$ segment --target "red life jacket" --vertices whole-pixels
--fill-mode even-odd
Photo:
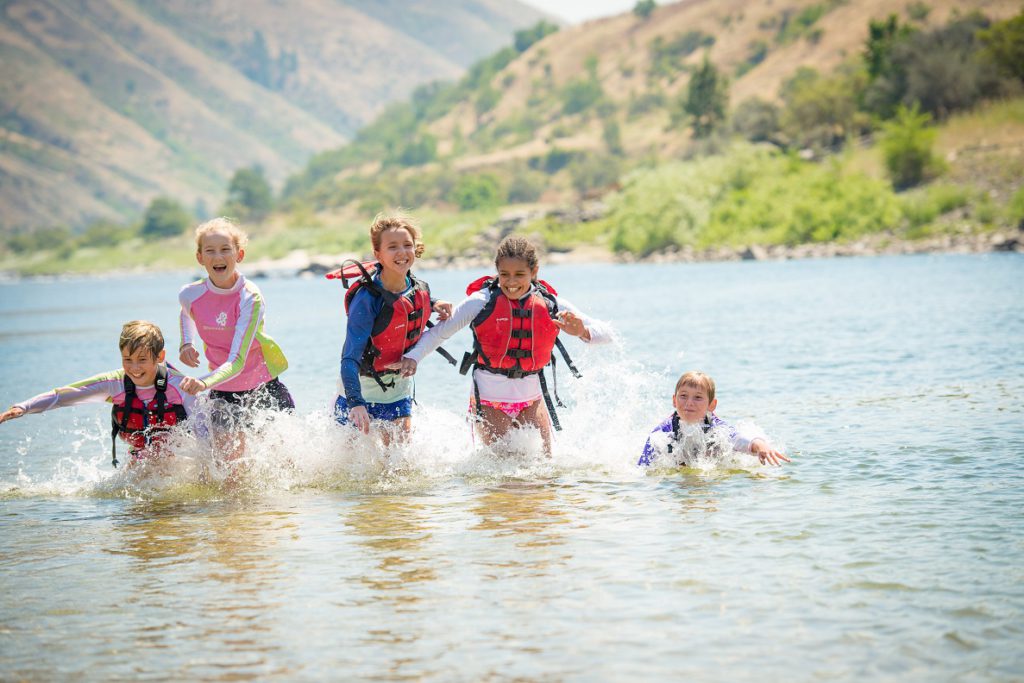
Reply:
[[[533,292],[523,299],[513,301],[500,291],[496,278],[486,276],[475,281],[467,287],[467,295],[488,288],[492,293],[487,304],[471,323],[476,343],[476,365],[490,371],[515,377],[538,373],[550,362],[552,350],[556,343],[559,329],[553,322],[558,310],[554,288],[542,281],[537,281]]]
[[[388,385],[384,384],[379,375],[392,371],[387,366],[401,360],[403,354],[413,347],[425,331],[432,309],[429,286],[423,281],[409,274],[413,284],[404,294],[398,294],[388,291],[372,278],[382,267],[376,263],[376,268],[372,274],[360,266],[362,274],[347,290],[344,301],[346,313],[352,300],[359,289],[364,287],[373,295],[382,299],[382,306],[374,321],[368,341],[362,356],[360,374],[373,377],[386,389]]]
[[[167,377],[167,368],[162,365],[158,367],[155,383],[155,397],[146,404],[137,396],[135,384],[127,375],[123,378],[125,393],[124,402],[112,406],[112,465],[117,468],[118,462],[116,455],[116,440],[118,435],[128,443],[132,452],[146,448],[163,432],[184,421],[188,417],[182,404],[169,404],[166,397]]]

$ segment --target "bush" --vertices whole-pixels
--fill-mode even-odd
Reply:
[[[643,255],[672,246],[691,246],[796,243],[811,241],[852,240],[867,234],[897,227],[902,217],[899,203],[888,185],[860,174],[844,174],[838,165],[823,166],[776,153],[741,147],[724,156],[710,157],[687,163],[672,163],[652,170],[634,173],[627,179],[625,188],[610,200],[610,212],[605,220],[615,249]]]
[[[513,168],[511,177],[508,183],[508,203],[527,203],[537,201],[548,185],[549,180],[546,174],[529,168],[524,164]]]
[[[133,231],[127,227],[106,221],[97,221],[90,224],[78,238],[78,244],[84,247],[111,247],[117,245],[133,236]]]
[[[753,142],[771,141],[779,131],[780,108],[773,103],[756,97],[751,97],[740,103],[733,114],[732,125],[734,132]]]
[[[1024,9],[1020,14],[1010,19],[995,23],[987,29],[979,31],[978,37],[983,47],[982,56],[1008,76],[1024,82]]]
[[[567,83],[562,90],[563,113],[569,115],[581,112],[593,106],[603,98],[604,94],[600,82],[591,78],[586,79],[575,79]]]
[[[728,95],[728,86],[727,79],[721,75],[705,53],[701,66],[691,78],[681,103],[682,110],[690,116],[694,137],[699,138],[707,137],[724,120]]]
[[[1020,229],[1024,231],[1024,185],[1014,193],[1009,202],[1006,210],[1008,219]]]
[[[170,197],[159,197],[152,200],[145,213],[141,230],[142,235],[152,237],[171,237],[180,235],[192,224],[192,217],[180,203]]]
[[[230,180],[226,205],[223,210],[223,214],[235,216],[242,220],[261,220],[269,214],[273,207],[273,197],[271,188],[264,175],[263,168],[258,165],[237,170]]]
[[[497,178],[489,174],[475,174],[462,176],[455,184],[450,193],[449,198],[463,210],[469,210],[499,206],[504,202],[500,184]]]
[[[898,190],[912,187],[937,174],[941,168],[939,160],[931,153],[936,131],[928,126],[931,117],[926,113],[919,112],[916,106],[911,109],[901,106],[898,110],[895,119],[884,124],[881,143],[885,166],[890,176],[894,188]]]
[[[657,5],[656,0],[638,0],[632,11],[636,16],[642,19],[647,19],[653,12]]]
[[[611,187],[618,182],[620,171],[620,161],[614,156],[593,153],[578,156],[569,166],[569,172],[575,189],[582,195],[591,190]]]
[[[840,147],[848,136],[858,134],[870,128],[868,117],[860,111],[858,104],[859,94],[864,91],[865,73],[856,67],[846,66],[827,76],[823,76],[810,67],[802,67],[781,86],[780,94],[785,106],[781,114],[780,127],[794,146],[833,149]]]

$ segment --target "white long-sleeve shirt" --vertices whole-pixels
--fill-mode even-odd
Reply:
[[[450,318],[436,324],[423,335],[415,346],[403,355],[418,363],[456,333],[470,324],[489,302],[493,290],[485,289],[474,293],[455,307]],[[538,400],[541,396],[539,377],[535,374],[517,378],[511,378],[478,368],[473,372],[482,400],[505,402],[524,402]],[[603,344],[611,342],[615,336],[613,330],[608,324],[584,315],[569,301],[561,297],[555,296],[558,310],[572,312],[580,318],[590,335],[590,341],[580,338],[584,343]],[[524,297],[534,294],[536,288],[532,287]],[[501,295],[499,291],[492,295]]]

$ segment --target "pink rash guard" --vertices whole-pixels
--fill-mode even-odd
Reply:
[[[178,295],[181,306],[180,322],[182,345],[193,344],[197,334],[202,340],[210,372],[200,378],[208,387],[223,391],[244,391],[253,389],[281,374],[288,366],[285,356],[274,340],[263,332],[265,304],[259,288],[239,274],[238,281],[229,289],[218,288],[207,278],[184,286]]]

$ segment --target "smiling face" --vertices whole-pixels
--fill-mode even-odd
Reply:
[[[678,387],[673,397],[673,405],[681,420],[686,423],[698,423],[704,420],[705,416],[714,410],[717,404],[717,399],[710,399],[706,389],[695,385],[685,384]]]
[[[243,260],[245,251],[237,247],[232,237],[221,232],[210,232],[202,236],[197,254],[197,260],[206,270],[212,283],[216,286],[222,288],[229,288],[237,282],[238,276],[236,269],[237,264]]]
[[[504,294],[511,299],[517,300],[526,295],[538,272],[538,266],[530,267],[528,262],[524,259],[512,258],[503,258],[498,261],[497,266],[499,287]]]
[[[152,386],[155,382],[158,366],[165,359],[165,351],[161,350],[155,357],[150,349],[141,346],[132,351],[127,348],[122,349],[122,366],[126,376],[130,378],[135,385],[141,387]]]
[[[395,275],[406,276],[416,259],[416,245],[413,237],[408,230],[401,228],[383,230],[379,236],[379,248],[374,249],[374,256],[384,269]]]

